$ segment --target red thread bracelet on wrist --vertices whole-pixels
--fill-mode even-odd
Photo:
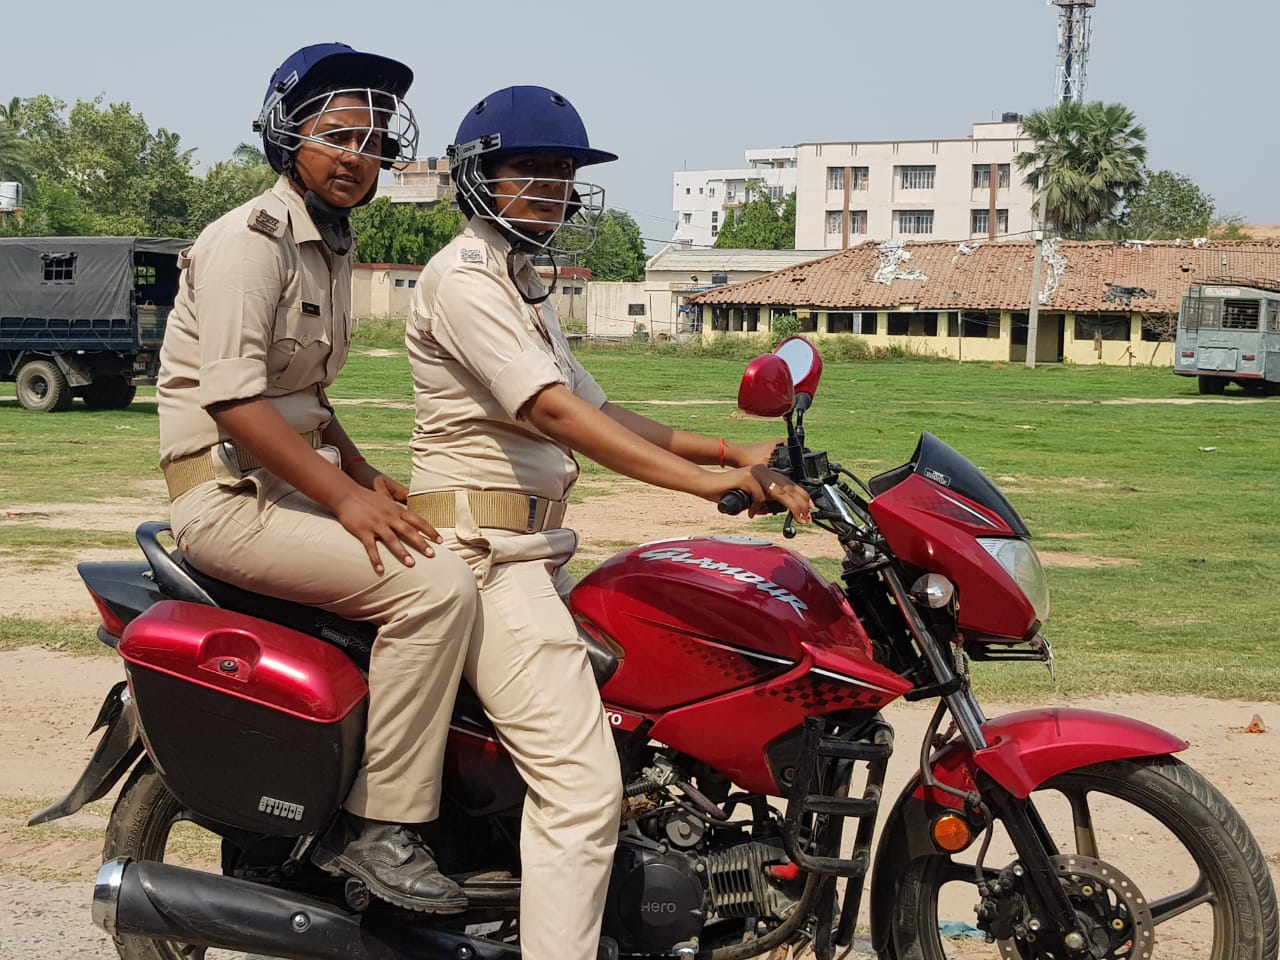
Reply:
[[[368,463],[362,455],[358,454],[341,464],[344,472],[348,472],[350,468],[359,463]]]
[[[726,465],[725,459],[727,443],[724,438],[719,438],[719,466],[723,469]]]

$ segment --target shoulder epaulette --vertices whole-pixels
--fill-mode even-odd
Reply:
[[[280,198],[270,192],[260,197],[250,210],[247,223],[250,229],[278,239],[284,236],[288,223],[288,209]]]

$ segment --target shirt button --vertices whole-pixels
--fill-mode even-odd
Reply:
[[[302,346],[307,346],[311,341],[311,337],[308,335],[304,335],[301,340]]]

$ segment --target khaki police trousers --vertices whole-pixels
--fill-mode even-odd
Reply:
[[[415,553],[415,566],[407,567],[383,549],[384,574],[374,572],[362,544],[322,507],[264,469],[250,475],[253,483],[231,488],[209,481],[182,495],[172,504],[172,525],[178,545],[197,568],[238,587],[329,610],[347,619],[378,623],[368,677],[370,696],[363,762],[344,806],[359,817],[403,823],[419,823],[437,818],[445,747],[457,688],[479,606],[474,574],[455,553],[437,545],[432,559]]]
[[[562,567],[576,549],[576,535],[566,528],[527,536],[473,527],[472,538],[460,543],[457,529],[441,530],[446,543],[469,561],[480,584],[481,611],[463,670],[527,785],[520,837],[521,872],[520,939],[522,960],[596,960],[604,905],[619,826],[622,786],[617,754],[584,646],[563,599],[574,583]]]

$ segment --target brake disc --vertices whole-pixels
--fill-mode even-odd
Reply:
[[[1155,945],[1154,922],[1146,899],[1135,883],[1111,864],[1094,858],[1075,854],[1063,854],[1051,858],[1065,892],[1082,924],[1088,939],[1087,951],[1076,956],[1089,956],[1096,960],[1151,960]],[[1037,948],[1038,933],[1029,929],[1025,937],[997,941],[1003,960],[1025,960],[1029,958],[1055,955]],[[1029,918],[1027,928],[1034,924]]]

